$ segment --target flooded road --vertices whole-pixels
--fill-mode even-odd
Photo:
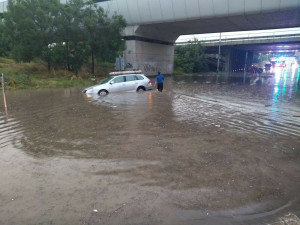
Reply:
[[[8,112],[6,117],[1,98],[0,107],[0,224],[179,224],[289,224],[285,218],[293,217],[295,222],[300,215],[300,94],[299,87],[296,83],[300,76],[298,71],[282,71],[269,78],[265,78],[257,82],[252,78],[243,83],[243,78],[184,76],[170,77],[166,79],[164,92],[151,91],[143,93],[133,93],[111,94],[105,97],[83,95],[80,89],[64,89],[12,91],[7,92]]]

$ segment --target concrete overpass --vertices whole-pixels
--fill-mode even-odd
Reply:
[[[176,42],[175,45],[184,45],[189,43],[193,43],[194,40],[201,42],[202,45],[205,46],[205,52],[208,54],[218,54],[220,45],[221,49],[221,55],[226,55],[230,51],[241,50],[245,52],[271,54],[285,54],[292,55],[296,53],[296,52],[300,53],[300,28],[293,29],[267,30],[258,34],[257,32],[236,32],[228,34],[229,33],[221,33],[221,40],[219,33],[200,35],[190,35],[186,37],[184,36],[180,37]]]
[[[124,32],[124,38],[126,41],[126,51],[124,52],[125,64],[130,63],[134,69],[141,69],[147,74],[154,74],[159,70],[165,73],[171,73],[173,69],[174,48],[174,44],[176,40],[180,35],[235,31],[268,29],[298,27],[300,26],[300,0],[125,0],[98,0],[100,6],[104,8],[109,15],[113,15],[115,12],[124,16],[128,23],[128,25]],[[5,2],[2,7],[0,3],[0,14],[5,8]],[[68,0],[62,0],[63,3]]]
[[[199,37],[198,41],[199,41],[206,47],[205,50],[207,54],[218,54],[219,50],[219,46],[221,46],[221,53],[222,57],[221,64],[221,68],[228,72],[239,71],[243,70],[245,66],[245,61],[247,68],[251,66],[252,62],[253,55],[255,52],[260,53],[275,53],[273,52],[294,54],[296,51],[300,51],[300,29],[292,31],[296,33],[286,32],[280,31],[274,32],[266,31],[266,32],[257,34],[257,32],[253,33],[249,32],[247,37],[247,33],[239,34],[241,36],[237,38],[235,34],[234,38],[226,33],[222,34],[224,37],[220,39],[214,34],[203,37],[203,35],[198,35]],[[182,38],[176,41],[175,45],[183,45],[189,43],[188,40],[191,40],[191,37],[186,40]],[[217,58],[209,57],[208,60],[211,66],[217,65]],[[246,52],[248,56],[246,60],[246,58]]]
[[[299,50],[300,42],[300,32],[298,34],[285,34],[279,35],[275,34],[271,35],[262,36],[248,37],[236,37],[228,38],[214,39],[208,39],[210,38],[202,39],[197,39],[197,41],[199,41],[205,46],[208,48],[213,47],[218,47],[219,45],[224,46],[237,46],[239,45],[254,46],[248,50],[260,51],[260,47],[256,48],[255,46],[271,45],[278,46],[276,49],[273,48],[273,50]],[[179,45],[180,45],[188,43],[188,41],[178,41],[174,44]],[[261,51],[272,51],[272,49],[264,49]],[[282,45],[286,43],[287,45]]]
[[[147,74],[151,74],[155,73],[159,70],[165,73],[171,73],[173,68],[174,48],[173,44],[180,35],[236,31],[300,27],[300,0],[187,0],[126,0],[113,0],[99,3],[110,14],[116,12],[123,15],[128,22],[128,26],[123,34],[126,41],[125,63],[133,64],[133,68],[138,68],[144,70]]]

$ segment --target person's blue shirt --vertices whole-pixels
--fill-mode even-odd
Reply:
[[[163,83],[164,79],[164,76],[160,74],[160,76],[159,74],[156,78],[157,83]]]

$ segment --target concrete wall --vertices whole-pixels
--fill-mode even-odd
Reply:
[[[125,66],[130,64],[133,67],[129,67],[126,69],[139,69],[143,71],[147,75],[155,75],[159,71],[164,74],[171,74],[173,70],[174,52],[174,45],[167,45],[155,43],[146,42],[137,40],[126,40],[126,50],[124,53]]]

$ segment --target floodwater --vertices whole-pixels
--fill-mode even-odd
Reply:
[[[290,224],[299,224],[300,206],[300,87],[296,83],[300,76],[298,71],[285,70],[258,81],[253,78],[244,81],[243,77],[225,77],[179,76],[166,78],[164,92],[151,91],[140,93],[111,94],[105,97],[84,95],[79,88],[66,89],[7,91],[8,115],[4,112],[2,94],[0,105],[0,224],[166,224],[170,225],[193,224]]]

